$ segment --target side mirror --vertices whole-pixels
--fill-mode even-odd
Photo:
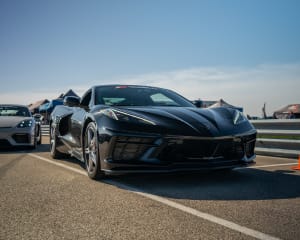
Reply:
[[[191,102],[198,108],[201,108],[203,104],[201,103],[204,103],[200,100],[196,100]]]
[[[40,114],[37,114],[33,115],[33,116],[36,122],[40,122],[42,117]]]
[[[67,98],[66,96],[63,102],[63,103],[65,106],[74,107],[78,107],[80,104],[80,98],[73,96],[68,96]]]

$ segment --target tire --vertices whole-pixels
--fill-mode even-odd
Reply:
[[[41,129],[39,126],[38,133],[38,137],[39,135],[38,139],[37,144],[40,145],[42,141],[42,138]]]
[[[105,174],[101,169],[100,161],[99,156],[99,149],[97,128],[94,122],[90,122],[87,127],[84,134],[83,151],[83,155],[87,172],[88,176],[92,179],[100,179],[105,177]]]
[[[42,139],[42,135],[40,135],[39,140],[37,142],[38,145],[41,145]]]
[[[34,150],[37,148],[37,137],[35,136],[34,140],[34,144],[33,145],[29,147],[29,149]]]
[[[57,136],[56,133],[55,127],[51,124],[50,131],[50,154],[52,157],[52,158],[56,159],[63,158],[67,156],[67,154],[61,153],[61,152],[57,150],[57,142],[59,141]]]

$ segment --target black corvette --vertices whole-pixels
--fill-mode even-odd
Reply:
[[[246,166],[253,163],[255,156],[254,151],[256,136],[256,131],[252,125],[241,112],[230,108],[199,109],[183,97],[170,90],[153,87],[129,85],[106,85],[93,87],[86,92],[81,99],[74,97],[65,98],[64,105],[56,107],[51,115],[50,126],[50,150],[53,158],[59,158],[67,155],[71,155],[84,162],[90,178],[100,178],[108,174],[143,172],[195,171],[206,169],[231,169],[235,167]]]

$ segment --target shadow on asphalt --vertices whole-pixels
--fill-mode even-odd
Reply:
[[[164,197],[176,199],[205,200],[259,200],[284,199],[300,197],[300,176],[293,174],[294,170],[282,170],[268,171],[260,169],[246,168],[230,171],[232,172],[213,171],[209,172],[189,173],[165,174],[137,174],[114,176],[107,177],[114,181],[99,181],[105,184],[110,184],[128,190],[124,185],[129,186],[138,190],[144,192]],[[0,153],[10,154],[21,153],[34,153],[49,152],[49,144],[40,144],[34,151],[27,148],[21,148],[1,149]],[[72,162],[85,169],[84,164],[74,158],[68,158],[56,160],[62,162]],[[20,157],[17,157],[14,162],[20,161]]]
[[[18,147],[14,147],[0,148],[0,155],[1,153],[6,154],[14,154],[18,153],[22,154],[31,153],[37,153],[35,154],[43,153],[47,152],[48,154],[50,151],[50,144],[43,144],[45,143],[38,145],[36,149],[31,149],[28,147],[21,147],[23,146]],[[84,169],[85,169],[85,164],[73,157],[66,157],[68,158],[64,158],[56,159],[56,161],[60,162],[73,163],[77,164],[79,166]]]
[[[230,172],[224,173],[216,171],[211,172],[187,174],[178,174],[132,175],[112,177],[113,181],[104,182],[108,184],[116,185],[118,187],[127,189],[121,185],[127,185],[144,192],[168,198],[178,199],[201,200],[257,200],[286,199],[300,197],[300,175],[292,175],[293,171],[286,171],[282,170],[272,171],[267,171],[259,169],[244,169],[234,170]]]
[[[293,174],[294,170],[282,170],[268,171],[260,169],[250,168],[244,168],[227,172],[221,171],[201,172],[195,173],[149,174],[137,174],[114,176],[107,177],[114,182],[131,186],[145,192],[169,198],[179,199],[202,200],[259,200],[284,199],[300,197],[300,176]],[[59,159],[58,161],[73,162],[85,170],[85,164],[74,158]],[[49,152],[49,144],[43,144],[31,152]]]
[[[82,162],[73,157],[69,156],[65,158],[56,159],[55,161],[60,162],[72,163],[76,164],[85,170],[85,164]],[[36,154],[43,152],[48,152],[50,158],[50,144],[41,144],[41,145],[36,148],[38,149],[33,150],[32,153],[38,153]]]
[[[45,152],[49,152],[50,147],[49,144],[41,144],[36,146],[38,147],[35,149],[29,148],[31,147],[23,146],[19,146],[5,147],[1,147],[0,150],[0,154],[2,153],[7,154],[24,153],[30,153],[34,152],[36,153]]]

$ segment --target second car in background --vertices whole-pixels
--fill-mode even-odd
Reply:
[[[41,144],[41,128],[40,123],[36,121],[29,111],[28,107],[21,105],[14,105],[10,104],[3,105],[3,103],[0,107],[0,147],[26,146],[32,148],[36,148],[37,144]]]

